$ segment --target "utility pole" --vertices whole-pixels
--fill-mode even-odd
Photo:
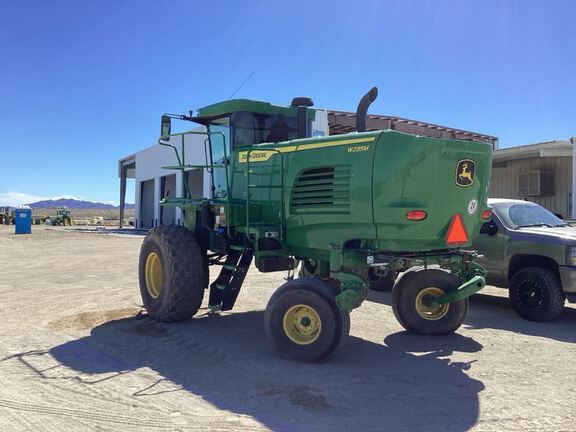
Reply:
[[[576,137],[572,136],[574,137],[569,138],[572,145],[573,157],[572,165],[573,163],[572,180],[571,203],[571,218],[576,220]]]

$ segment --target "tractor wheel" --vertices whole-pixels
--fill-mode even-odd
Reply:
[[[523,318],[528,320],[541,322],[554,320],[560,316],[564,308],[565,299],[562,289],[561,283],[557,275],[552,271],[546,268],[534,266],[521,269],[512,276],[509,286],[509,298],[512,305],[516,312]]]
[[[144,240],[141,249],[139,263],[139,274],[140,290],[144,305],[150,317],[156,320],[165,322],[182,320],[190,318],[198,311],[202,301],[206,285],[208,269],[206,255],[199,246],[193,233],[184,227],[176,225],[170,226],[160,226],[150,231]]]
[[[371,290],[383,292],[386,291],[391,291],[398,275],[397,272],[390,271],[385,277],[381,277],[377,275],[375,271],[371,268],[368,272],[367,277],[370,284],[369,287]]]
[[[426,305],[426,299],[438,297],[446,293],[456,290],[461,284],[459,279],[447,272],[437,269],[422,270],[406,272],[393,288],[392,297],[392,306],[394,314],[401,325],[407,330],[414,333],[433,335],[448,334],[453,332],[459,328],[465,318],[468,308],[468,298],[462,300],[432,308]]]
[[[268,303],[265,313],[265,329],[267,337],[276,352],[284,357],[299,361],[310,362],[323,362],[336,352],[350,332],[350,322],[349,313],[341,311],[336,304],[335,299],[337,292],[328,282],[313,278],[303,278],[289,281],[283,285],[273,294]]]

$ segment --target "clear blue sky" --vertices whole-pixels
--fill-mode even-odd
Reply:
[[[103,202],[118,201],[117,159],[154,143],[158,136],[160,115],[164,112],[182,112],[227,99],[250,73],[255,73],[235,96],[288,104],[293,96],[310,95],[319,107],[354,110],[361,95],[375,84],[381,91],[370,112],[402,116],[499,136],[502,148],[576,136],[576,24],[576,1],[425,1],[220,1],[216,2],[119,0],[97,1],[0,1],[0,201],[13,192],[43,197],[70,195]]]

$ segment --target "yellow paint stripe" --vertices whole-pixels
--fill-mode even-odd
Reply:
[[[298,146],[282,146],[284,147],[279,147],[275,149],[282,153],[293,152],[297,150]]]
[[[278,152],[283,153],[288,153],[328,147],[332,147],[353,144],[372,142],[377,138],[375,137],[367,137],[365,138],[359,138],[344,140],[333,141],[287,146],[282,146],[275,148],[251,149],[250,154],[250,163],[259,162],[265,162]],[[246,163],[248,156],[248,151],[239,152],[239,163]]]
[[[326,147],[330,147],[344,145],[362,143],[369,142],[373,142],[376,137],[370,137],[366,138],[360,138],[345,140],[334,141],[318,143],[303,144],[298,146],[297,151],[313,149]]]

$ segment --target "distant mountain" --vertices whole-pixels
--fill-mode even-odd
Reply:
[[[45,208],[67,207],[71,209],[89,209],[108,210],[117,209],[120,207],[109,204],[79,200],[62,198],[57,200],[45,200],[27,204],[29,206],[36,209]],[[127,209],[132,209],[136,206],[133,204],[126,204],[125,207]]]

